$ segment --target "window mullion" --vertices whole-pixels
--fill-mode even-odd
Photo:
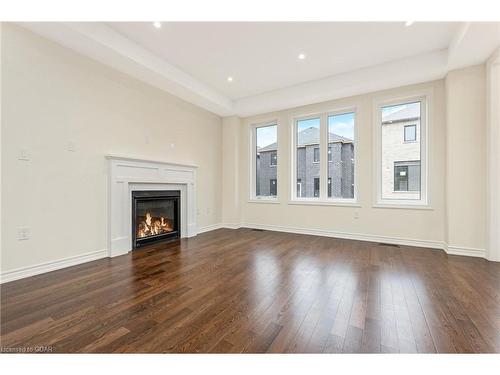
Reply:
[[[327,187],[328,164],[328,134],[327,113],[320,115],[320,200],[327,200],[327,192],[328,186]]]

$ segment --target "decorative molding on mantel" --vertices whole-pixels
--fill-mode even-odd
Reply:
[[[159,160],[146,159],[138,157],[131,157],[118,154],[107,154],[106,153],[105,158],[109,160],[113,159],[117,160],[130,161],[143,162],[159,164],[166,164],[172,166],[183,167],[194,168],[198,168],[198,166],[193,164],[188,164],[171,162]]]
[[[181,220],[180,225],[181,237],[192,237],[198,234],[196,208],[196,179],[197,167],[192,165],[155,161],[117,155],[105,155],[109,165],[108,210],[108,256],[112,257],[125,254],[132,249],[131,198],[132,191],[139,190],[181,190]]]

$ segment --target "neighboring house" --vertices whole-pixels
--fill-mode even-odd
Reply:
[[[399,109],[391,113],[383,114],[382,119],[382,197],[388,199],[420,199],[421,162],[420,151],[420,106],[415,103]]]
[[[336,198],[354,198],[354,145],[351,139],[331,133],[329,134],[328,161],[328,196]],[[310,127],[298,133],[297,162],[297,179],[296,183],[297,197],[319,197],[320,185],[320,161],[319,138],[319,129],[315,127]],[[256,191],[257,195],[268,196],[277,195],[277,155],[276,142],[257,150],[257,178]]]
[[[273,143],[257,150],[257,159],[256,172],[257,176],[256,181],[256,196],[277,196],[277,144]]]

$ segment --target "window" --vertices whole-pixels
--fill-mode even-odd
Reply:
[[[299,198],[312,198],[319,197],[319,188],[320,166],[319,160],[320,148],[320,117],[313,118],[301,119],[295,122],[295,178],[297,182],[300,181],[301,185],[300,195],[295,196]],[[317,187],[317,191],[315,188],[315,178],[318,178]]]
[[[328,116],[328,134],[329,152],[328,157],[331,162],[328,166],[328,198],[341,199],[354,199],[354,169],[355,136],[354,132],[355,112],[349,112],[347,113],[341,113]]]
[[[408,167],[406,166],[396,166],[395,164],[394,171],[394,190],[397,191],[408,191]]]
[[[404,142],[411,142],[416,141],[416,125],[405,125],[404,128]]]
[[[270,166],[277,166],[277,152],[275,151],[271,151],[270,154]]]
[[[420,191],[420,161],[412,161],[408,162],[394,162],[394,191]]]
[[[294,120],[294,128],[292,140],[294,143],[292,149],[296,151],[292,163],[292,182],[296,181],[297,187],[291,185],[292,199],[312,203],[318,202],[323,203],[340,203],[345,204],[356,203],[355,190],[356,155],[355,150],[355,111],[351,109],[332,112],[327,112],[300,118]],[[300,180],[300,191],[298,184]]]
[[[257,199],[276,198],[277,194],[277,131],[277,127],[276,123],[262,125],[257,125],[252,127],[252,178],[252,198]]]
[[[277,179],[271,179],[270,182],[270,195],[272,196],[276,196],[277,194]]]
[[[426,148],[426,113],[427,97],[418,97],[410,100],[386,102],[377,106],[379,114],[376,129],[376,143],[378,179],[378,203],[382,204],[403,205],[427,205],[427,198],[426,183],[427,179]]]
[[[313,160],[316,164],[317,163],[320,161],[320,149],[318,148],[314,148],[314,151]]]

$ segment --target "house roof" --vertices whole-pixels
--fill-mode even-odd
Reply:
[[[319,144],[320,133],[318,127],[310,127],[305,129],[298,133],[298,146],[302,146],[315,144]],[[352,139],[338,135],[333,133],[329,133],[329,143],[341,142],[346,143],[351,143]],[[277,150],[277,143],[275,142],[257,150],[260,152]]]
[[[420,106],[415,103],[404,106],[402,106],[399,110],[382,116],[382,123],[390,123],[397,122],[408,121],[420,118]]]

